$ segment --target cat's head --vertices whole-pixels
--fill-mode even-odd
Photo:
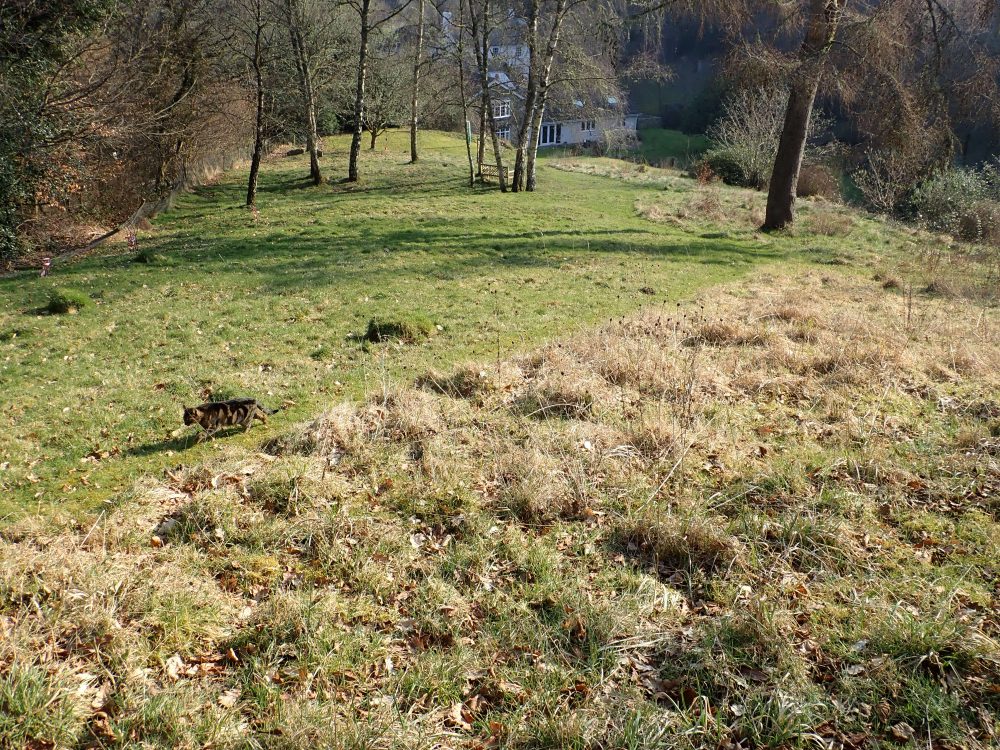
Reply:
[[[197,407],[189,407],[183,406],[183,421],[185,425],[189,426],[196,423],[201,415],[201,410]]]

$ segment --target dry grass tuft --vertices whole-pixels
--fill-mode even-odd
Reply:
[[[717,568],[728,568],[736,563],[739,555],[739,542],[726,532],[727,520],[723,517],[691,513],[685,515],[650,513],[622,524],[615,532],[614,537],[622,548],[630,555],[646,559],[654,565],[670,573],[678,569],[685,570],[696,568],[711,571]]]
[[[471,363],[455,368],[452,373],[446,374],[434,371],[429,372],[417,380],[417,385],[451,397],[474,398],[484,398],[512,391],[524,381],[524,374],[519,366],[508,361],[488,365]]]
[[[717,320],[703,323],[697,327],[691,341],[717,346],[765,346],[771,341],[771,335],[768,330],[759,326],[753,326],[733,320]]]
[[[273,441],[265,447],[268,452],[278,456],[288,454],[334,456],[349,451],[355,441],[360,427],[355,410],[346,404],[339,404],[318,417],[311,423],[297,431]]]
[[[814,212],[808,221],[808,230],[817,235],[827,237],[841,237],[849,235],[855,227],[855,223],[849,214],[829,210]]]

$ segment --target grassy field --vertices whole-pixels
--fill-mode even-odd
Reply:
[[[0,747],[7,748],[557,748],[569,750],[701,748],[989,748],[1000,733],[1000,632],[997,563],[1000,558],[1000,332],[998,311],[939,295],[901,293],[893,276],[878,280],[836,269],[783,266],[676,304],[659,304],[516,356],[424,373],[414,386],[386,380],[359,403],[338,403],[255,450],[222,440],[215,451],[137,484],[81,530],[55,531],[36,518],[7,526],[0,540]]]
[[[212,456],[218,445],[192,446],[193,431],[178,432],[182,405],[235,395],[254,395],[271,407],[294,402],[266,428],[231,441],[250,446],[343,396],[360,396],[385,377],[408,379],[429,366],[508,354],[646,304],[674,301],[763,264],[840,261],[870,244],[898,248],[902,240],[886,240],[874,222],[861,223],[845,238],[805,232],[797,236],[762,238],[749,224],[720,226],[719,208],[760,199],[741,191],[713,188],[710,206],[696,184],[673,173],[605,160],[546,159],[536,194],[503,195],[492,189],[469,190],[464,184],[464,142],[452,136],[425,133],[425,158],[417,167],[406,164],[404,134],[390,133],[375,152],[364,152],[362,185],[305,186],[303,158],[271,158],[264,166],[257,217],[241,206],[244,175],[236,172],[183,198],[137,241],[152,263],[136,263],[122,245],[107,247],[103,256],[57,266],[50,279],[24,274],[0,281],[0,516],[86,514],[145,474]],[[441,330],[420,346],[365,348],[359,339],[370,318],[424,314]],[[80,290],[91,303],[75,314],[49,315],[44,308],[57,286]],[[330,139],[326,169],[333,178],[344,173],[344,139]]]
[[[0,475],[4,520],[0,530],[0,748],[167,748],[231,750],[499,748],[590,750],[701,748],[991,748],[1000,736],[1000,318],[997,253],[891,225],[821,201],[803,201],[794,232],[759,235],[763,196],[636,163],[558,155],[544,159],[538,194],[517,196],[463,186],[461,140],[429,133],[421,165],[406,165],[402,135],[392,133],[385,148],[364,156],[364,184],[303,187],[304,161],[275,157],[265,164],[258,217],[240,207],[240,173],[186,196],[138,240],[146,264],[117,247],[42,279],[26,275],[2,281]],[[285,408],[265,427],[199,444],[180,423],[181,404],[246,394]],[[369,322],[421,321],[433,332],[418,344],[363,342]],[[65,315],[43,312],[55,287],[67,287]],[[343,172],[339,138],[328,170]]]

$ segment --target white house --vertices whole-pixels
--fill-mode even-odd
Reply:
[[[527,80],[530,58],[528,46],[523,41],[521,30],[525,24],[524,19],[512,18],[506,29],[494,33],[489,52],[489,68],[488,73],[493,102],[493,114],[498,137],[512,143],[516,142],[519,126],[523,117],[524,89]],[[539,147],[593,143],[603,140],[608,130],[636,129],[638,115],[623,116],[618,100],[614,97],[605,97],[600,101],[597,94],[588,95],[581,91],[569,102],[550,102],[546,109],[538,136]]]

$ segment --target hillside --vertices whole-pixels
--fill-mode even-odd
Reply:
[[[136,263],[122,245],[106,248],[107,255],[56,267],[49,279],[27,274],[0,280],[0,383],[4,396],[0,417],[0,517],[42,507],[72,514],[89,512],[143,474],[175,465],[182,450],[185,461],[202,460],[216,448],[191,446],[190,431],[179,434],[181,405],[234,395],[255,394],[270,407],[295,402],[273,422],[272,435],[339,398],[362,395],[384,377],[408,379],[429,366],[519,351],[553,336],[655,302],[673,301],[768,262],[845,261],[875,236],[887,251],[905,246],[906,237],[886,246],[877,224],[861,222],[846,238],[811,232],[796,238],[765,238],[755,233],[747,206],[762,197],[736,190],[699,191],[694,183],[658,169],[632,175],[638,179],[605,179],[568,170],[543,169],[541,193],[503,196],[493,189],[468,190],[463,184],[464,142],[453,136],[426,134],[427,158],[417,167],[406,165],[404,134],[390,133],[386,150],[365,153],[365,184],[307,187],[304,158],[273,157],[264,166],[258,216],[241,207],[244,174],[234,173],[186,197],[138,238],[139,249],[152,263]],[[358,339],[372,317],[427,316],[443,330],[423,346],[365,351]],[[75,315],[47,315],[44,308],[54,287],[81,289],[93,303]],[[332,139],[328,172],[343,174],[346,139]],[[735,206],[741,220],[722,227],[721,197]],[[250,446],[262,440],[261,432],[233,441]],[[688,218],[654,222],[668,209]],[[586,163],[622,165],[606,159]]]
[[[516,357],[427,373],[413,386],[385,380],[361,404],[332,401],[326,411],[253,451],[221,440],[211,458],[146,479],[80,532],[52,533],[37,521],[8,527],[0,544],[3,639],[0,646],[0,742],[4,747],[431,748],[992,747],[998,728],[1000,658],[996,562],[1000,557],[1000,404],[1000,346],[995,319],[960,302],[906,298],[870,279],[809,269],[756,275],[749,281],[711,291],[680,307],[661,304]]]
[[[302,160],[269,159],[257,219],[238,206],[240,173],[186,197],[138,241],[151,263],[136,263],[122,246],[56,271],[54,277],[5,280],[2,344],[4,521],[0,533],[0,748],[601,748],[994,747],[1000,728],[1000,587],[1000,316],[989,254],[922,233],[902,230],[824,202],[805,202],[796,232],[764,237],[754,230],[764,196],[615,160],[561,155],[545,160],[539,194],[511,196],[463,187],[461,140],[435,134],[425,165],[407,166],[399,133],[388,150],[366,155],[373,180],[359,187],[301,188]],[[247,395],[287,408],[261,428],[199,444],[180,422],[180,406],[210,395]],[[434,333],[419,343],[361,341],[370,319],[414,321],[428,316]],[[92,300],[75,315],[40,314],[52,285],[82,288]]]

